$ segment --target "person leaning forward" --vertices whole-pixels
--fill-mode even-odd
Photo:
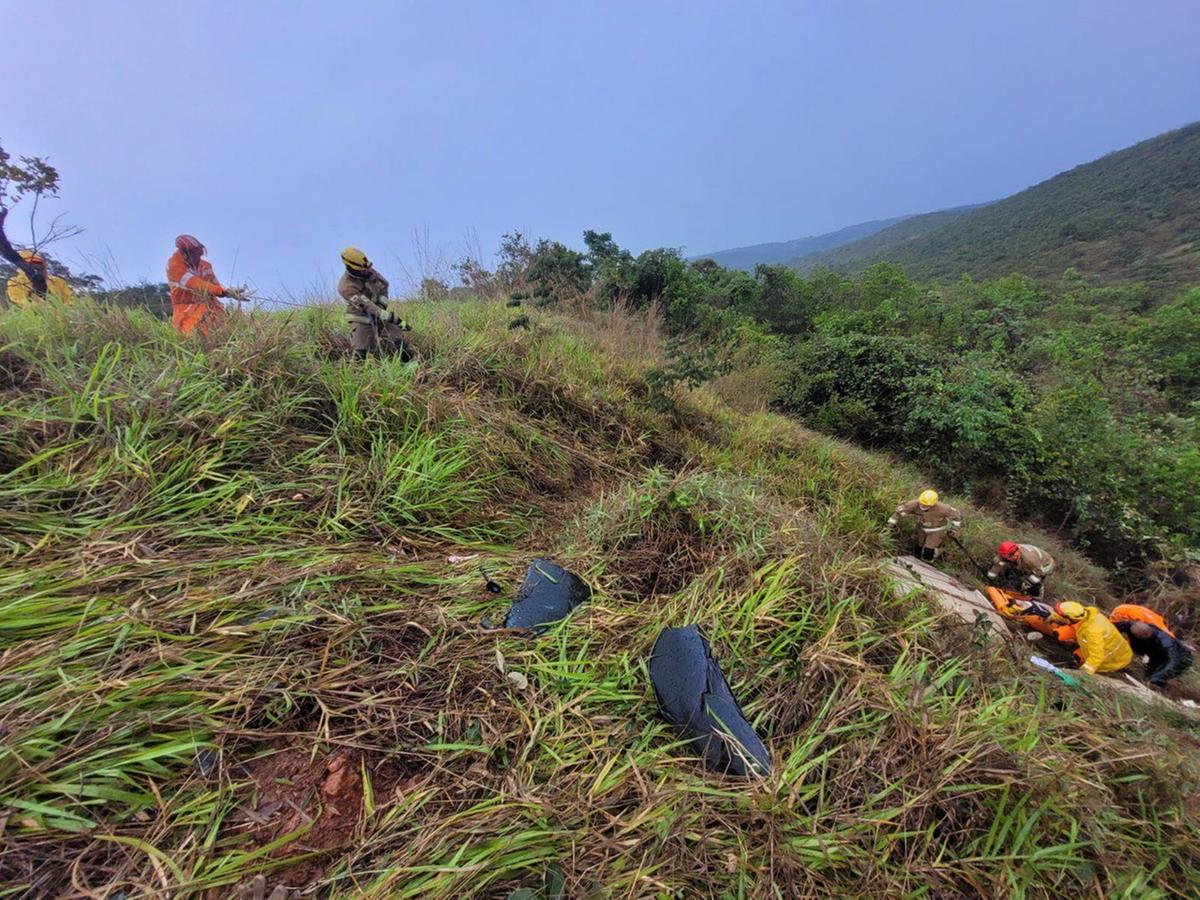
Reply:
[[[408,325],[388,308],[388,281],[376,270],[362,251],[354,247],[346,247],[340,256],[346,268],[338,283],[338,292],[346,304],[346,321],[350,324],[353,349],[356,358],[363,359],[370,353],[399,353],[405,362],[412,357],[402,333]]]
[[[1076,638],[1078,649],[1075,654],[1082,670],[1090,674],[1119,671],[1129,665],[1133,654],[1128,640],[1096,606],[1085,606],[1079,602],[1067,600],[1055,605],[1055,619],[1076,625]]]
[[[38,270],[44,279],[46,289],[44,294],[39,294],[35,289],[33,283],[25,271],[18,269],[15,275],[8,279],[5,292],[8,304],[17,307],[27,306],[46,297],[51,297],[61,302],[72,302],[73,294],[69,285],[63,278],[49,274],[46,259],[35,251],[21,250],[19,254],[21,259],[30,266]]]
[[[1109,614],[1110,621],[1128,640],[1134,655],[1147,657],[1146,674],[1151,685],[1162,686],[1168,681],[1177,677],[1193,665],[1194,656],[1190,648],[1178,639],[1161,615],[1146,607],[1135,604],[1121,604]]]
[[[937,491],[926,489],[918,498],[899,505],[887,523],[890,529],[897,528],[901,519],[913,518],[917,525],[916,543],[921,559],[935,559],[942,554],[941,548],[947,535],[954,536],[962,529],[963,517],[960,510],[940,501]]]
[[[1046,581],[1054,569],[1054,561],[1049,553],[1031,544],[1020,544],[1010,540],[1006,540],[999,544],[996,554],[986,575],[990,581],[1001,583],[1036,597],[1043,594]]]

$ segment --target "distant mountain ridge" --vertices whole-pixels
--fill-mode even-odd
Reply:
[[[899,263],[914,277],[953,280],[965,274],[981,278],[998,277],[1017,272],[1044,279],[1059,278],[1069,267],[1108,283],[1143,281],[1165,287],[1200,283],[1200,123],[1194,123],[1085,163],[1009,197],[978,208],[909,217],[858,240],[802,256],[791,263],[801,269],[824,266],[843,271],[856,271],[883,260]]]
[[[726,268],[752,270],[758,264],[790,263],[800,257],[829,250],[857,241],[903,221],[911,216],[901,216],[855,224],[828,233],[780,242],[771,242],[728,249],[689,257],[693,259],[712,259]]]

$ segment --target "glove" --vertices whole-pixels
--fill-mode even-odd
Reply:
[[[382,308],[378,314],[378,319],[385,324],[390,324],[399,320],[395,313],[388,309]]]
[[[397,318],[394,323],[401,331],[408,332],[412,330],[411,326],[406,320]]]
[[[888,528],[895,528],[898,524],[898,519],[894,516],[887,520],[886,524]]]
[[[1037,585],[1041,583],[1041,578],[1037,576],[1032,575],[1028,577],[1029,584],[1033,585]]]
[[[225,296],[239,302],[243,302],[247,300],[247,287],[244,285],[225,289]]]

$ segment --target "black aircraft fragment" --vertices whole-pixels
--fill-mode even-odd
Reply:
[[[704,637],[696,625],[663,629],[656,639],[649,664],[650,675],[656,698],[663,717],[678,728],[689,738],[708,768],[719,773],[746,776],[751,774],[764,775],[771,769],[769,752],[746,719]]]
[[[548,626],[564,618],[577,606],[590,599],[590,588],[578,576],[545,559],[537,559],[529,566],[522,584],[504,622],[506,628],[526,628],[537,634],[544,632]]]

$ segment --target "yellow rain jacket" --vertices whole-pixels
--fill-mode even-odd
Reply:
[[[34,293],[32,284],[26,274],[22,271],[18,271],[16,275],[8,279],[6,287],[7,301],[14,306],[24,306],[40,298]],[[69,302],[74,298],[70,287],[66,281],[60,277],[46,274],[47,295],[55,298],[60,301]]]
[[[1132,650],[1127,640],[1096,606],[1087,606],[1083,620],[1079,620],[1076,632],[1078,647],[1077,655],[1081,660],[1081,668],[1090,674],[1119,671],[1129,665],[1132,659]]]

